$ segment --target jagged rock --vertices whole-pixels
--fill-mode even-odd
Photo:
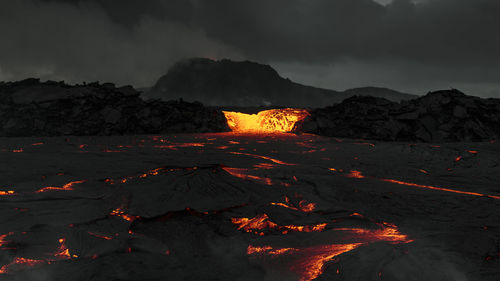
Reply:
[[[345,100],[339,104],[329,107],[311,110],[311,115],[305,122],[302,128],[305,132],[328,136],[400,141],[445,142],[468,141],[485,141],[500,138],[500,99],[483,99],[476,97],[468,96],[457,90],[449,90],[432,92],[420,98],[400,103],[369,97],[353,97]]]
[[[28,79],[17,82],[0,84],[0,136],[44,136],[67,135],[106,135],[171,133],[218,132],[229,130],[224,115],[218,110],[206,107],[199,103],[191,103],[180,101],[173,101],[165,102],[157,100],[144,101],[138,92],[130,86],[116,88],[111,82],[101,85],[96,82],[84,85],[69,86],[63,83],[50,81],[42,83],[37,79]]]

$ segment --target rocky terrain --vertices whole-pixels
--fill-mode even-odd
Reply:
[[[342,92],[306,86],[291,81],[282,77],[271,66],[248,61],[238,62],[227,60],[216,61],[202,58],[182,60],[169,69],[168,73],[160,78],[151,90],[146,93],[147,97],[161,98],[167,100],[182,98],[189,101],[199,101],[207,105],[216,106],[268,106],[299,107],[322,107],[336,103],[355,95],[368,95],[387,98],[394,101],[399,101],[417,97],[413,95],[401,93],[390,89],[371,87],[352,89]]]
[[[93,83],[82,85],[71,86],[61,82],[41,82],[36,79],[28,79],[23,81],[7,83],[0,83],[0,136],[48,136],[71,135],[110,135],[133,134],[150,134],[172,132],[219,132],[228,130],[223,114],[218,110],[208,108],[199,103],[190,103],[179,100],[166,102],[158,100],[144,100],[140,97],[140,93],[130,86],[117,88],[111,83]]]
[[[349,98],[338,104],[332,106],[310,110],[311,117],[297,130],[327,136],[371,139],[393,141],[450,142],[467,141],[488,141],[500,138],[500,99],[484,99],[466,95],[457,90],[443,90],[429,93],[425,96],[415,99],[398,103],[381,98],[362,96],[357,96]]]
[[[306,135],[239,135],[231,133],[212,134],[11,138],[0,139],[0,281],[69,281],[220,280],[309,281],[313,280],[414,281],[499,281],[500,274],[500,143],[455,143],[439,145],[386,142],[371,142]]]

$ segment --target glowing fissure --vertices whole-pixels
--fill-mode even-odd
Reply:
[[[32,259],[20,257],[16,257],[11,263],[4,265],[0,268],[0,274],[5,274],[9,273],[13,271],[18,271],[27,268],[42,264],[49,264],[56,261],[65,260],[79,257],[76,255],[71,255],[68,248],[65,244],[66,240],[65,238],[61,238],[58,240],[60,245],[55,253],[49,255],[53,256],[46,259]]]
[[[260,214],[253,218],[232,218],[232,223],[238,227],[238,230],[242,230],[246,232],[253,233],[262,236],[264,235],[264,230],[269,229],[269,230],[273,229],[279,231],[283,234],[286,234],[290,232],[319,232],[323,231],[326,227],[328,223],[323,223],[312,225],[307,225],[303,226],[299,225],[287,225],[281,226],[275,223],[270,220],[267,214]]]
[[[152,176],[157,176],[161,173],[160,172],[164,173],[183,170],[195,170],[199,167],[194,166],[196,167],[192,167],[172,168],[162,167],[147,171],[143,173],[133,176],[128,176],[117,179],[112,179],[108,178],[104,180],[107,183],[113,185],[113,184],[122,183],[122,184],[126,183],[131,180],[136,179],[143,179]]]
[[[282,133],[291,132],[294,128],[297,122],[303,121],[309,114],[305,109],[297,109],[287,108],[285,109],[274,109],[261,111],[256,114],[248,114],[237,112],[233,112],[223,111],[229,127],[233,132],[240,133]]]
[[[337,256],[373,242],[384,241],[392,243],[408,243],[414,241],[408,239],[407,235],[401,234],[395,225],[384,223],[378,225],[383,228],[379,229],[342,228],[333,229],[333,230],[350,232],[348,236],[349,240],[359,240],[354,243],[318,245],[304,248],[277,248],[269,245],[259,246],[249,245],[247,249],[247,254],[256,257],[270,257],[274,259],[285,257],[284,261],[290,260],[289,265],[289,269],[298,275],[300,281],[309,281],[315,279],[323,273],[325,264],[333,259]]]
[[[273,162],[277,164],[290,166],[294,166],[297,164],[289,163],[276,159],[267,156],[252,154],[248,153],[236,152],[229,152],[230,154],[239,155],[249,156],[251,157],[258,158],[266,160]]]
[[[111,211],[109,214],[111,216],[115,216],[120,217],[125,220],[129,222],[133,222],[135,220],[141,218],[138,216],[131,215],[126,213],[123,207],[121,207]]]
[[[248,170],[244,168],[238,168],[222,167],[223,170],[235,177],[237,177],[246,180],[252,180],[260,183],[266,185],[272,185],[272,180],[269,178],[261,177],[253,175],[248,174]]]
[[[53,187],[51,186],[42,188],[36,191],[36,193],[40,193],[50,191],[69,191],[74,190],[73,186],[76,184],[80,184],[86,182],[86,180],[81,180],[77,181],[74,181],[67,183],[61,187]]]
[[[11,190],[7,190],[9,191],[0,191],[0,196],[3,196],[16,195],[15,191]]]
[[[306,201],[305,200],[301,200],[298,202],[298,206],[293,206],[290,199],[286,196],[285,197],[285,203],[277,202],[271,202],[270,205],[279,206],[293,210],[298,211],[307,212],[311,212],[315,210],[316,204],[314,203],[306,203]]]
[[[500,199],[500,196],[483,194],[482,193],[463,191],[455,189],[439,187],[408,182],[403,181],[394,179],[376,178],[375,179],[385,182],[393,183],[397,184],[425,189],[435,190],[447,192],[459,194],[466,195],[482,197],[487,197],[495,199]],[[345,177],[352,178],[366,178],[360,171],[350,171],[350,173],[344,175]],[[344,170],[338,170],[334,168],[330,168],[328,170],[342,173]]]

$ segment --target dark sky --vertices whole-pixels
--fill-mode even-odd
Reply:
[[[152,85],[176,60],[194,56],[217,58],[245,59],[271,64],[285,77],[307,84],[340,90],[361,86],[383,86],[422,95],[429,90],[454,87],[475,95],[500,97],[500,0],[492,0],[244,0],[53,0],[0,0],[0,80],[16,80],[31,76],[77,83],[84,81],[112,81],[118,84],[132,84],[139,87]]]

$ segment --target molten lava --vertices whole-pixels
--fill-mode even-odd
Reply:
[[[237,177],[246,180],[252,180],[260,183],[266,185],[272,185],[272,180],[269,178],[256,176],[254,175],[248,174],[248,169],[242,168],[238,168],[222,167],[223,170],[235,177]]]
[[[384,241],[391,243],[406,243],[413,242],[405,235],[400,233],[396,226],[387,223],[379,224],[381,229],[342,228],[332,229],[335,231],[344,231],[347,235],[349,243],[342,243],[319,245],[301,248],[276,248],[269,245],[261,246],[248,245],[247,254],[256,257],[271,257],[273,260],[278,259],[278,263],[287,263],[291,271],[297,274],[300,281],[308,281],[313,280],[323,273],[325,264],[333,259],[337,256],[373,242]],[[253,224],[263,222],[262,217],[258,221],[254,221]]]
[[[285,109],[276,109],[261,111],[256,114],[248,114],[237,112],[233,112],[223,111],[229,127],[233,132],[242,133],[282,133],[291,132],[294,128],[296,123],[304,120],[309,114],[305,109],[297,109],[287,108]]]
[[[66,184],[61,187],[55,187],[51,186],[42,188],[36,191],[36,193],[40,193],[44,192],[57,190],[58,191],[69,191],[74,190],[73,186],[76,184],[80,184],[86,182],[86,180],[82,180],[78,181],[73,181]]]
[[[268,215],[264,214],[260,214],[253,218],[232,218],[232,223],[238,226],[238,230],[243,230],[246,232],[253,233],[258,235],[263,236],[264,234],[263,230],[269,229],[273,229],[279,231],[283,234],[287,234],[290,232],[319,232],[323,231],[326,227],[328,223],[322,223],[314,225],[287,225],[281,226],[273,222],[269,219]]]
[[[312,212],[316,208],[316,204],[314,203],[306,203],[306,201],[305,200],[301,200],[298,202],[298,206],[295,206],[287,196],[285,196],[285,202],[287,203],[277,202],[271,202],[270,205],[279,206],[293,210],[297,211],[308,212]]]

